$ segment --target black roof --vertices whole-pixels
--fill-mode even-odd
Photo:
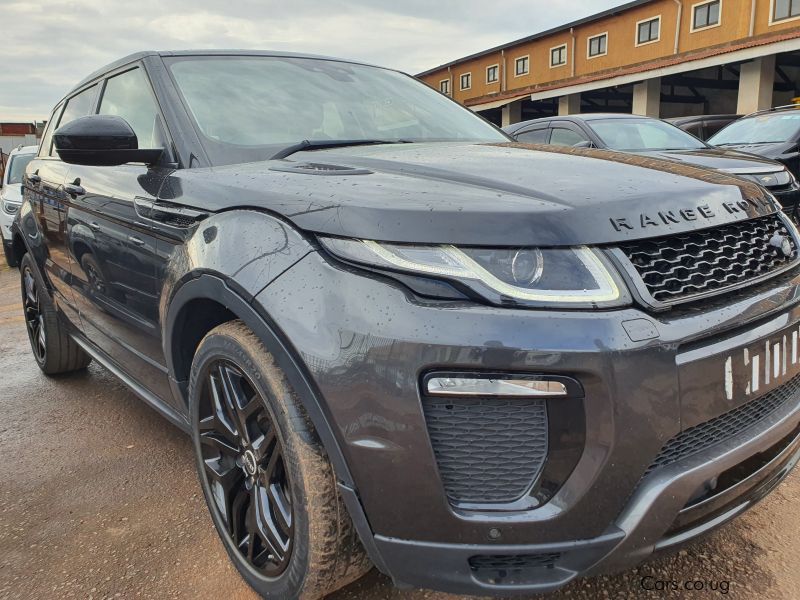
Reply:
[[[205,49],[203,50],[156,51],[151,50],[136,52],[121,58],[98,69],[83,79],[68,92],[65,97],[84,85],[108,72],[131,63],[139,61],[146,57],[155,56],[167,57],[174,56],[268,56],[298,58],[308,58],[374,66],[360,61],[341,59],[333,57],[301,53],[272,51],[244,50],[231,49],[225,50]]]
[[[557,27],[522,38],[479,52],[449,62],[432,68],[417,74],[418,78],[437,71],[472,59],[477,58],[524,43],[530,42],[553,34],[565,30],[601,19],[605,17],[615,15],[635,7],[653,2],[655,0],[633,0],[621,5]]]

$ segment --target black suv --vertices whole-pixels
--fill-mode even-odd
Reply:
[[[224,545],[243,578],[269,598],[319,598],[363,574],[373,564],[400,585],[426,586],[462,594],[499,595],[554,590],[579,575],[618,569],[707,532],[750,507],[784,479],[800,457],[800,283],[798,234],[768,192],[754,183],[690,165],[596,149],[531,150],[407,74],[353,62],[278,53],[148,52],[124,58],[84,80],[59,103],[24,181],[24,201],[12,230],[20,254],[24,310],[34,357],[47,375],[81,369],[94,359],[116,374],[150,405],[192,436],[202,490]]]

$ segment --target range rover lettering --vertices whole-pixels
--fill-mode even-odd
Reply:
[[[375,567],[399,584],[466,594],[505,596],[555,590],[575,578],[634,565],[656,551],[673,549],[742,513],[778,485],[798,461],[800,414],[798,233],[768,190],[754,182],[693,165],[591,148],[530,148],[405,73],[350,61],[294,54],[208,51],[139,53],[119,60],[81,82],[56,105],[37,155],[25,169],[23,201],[12,227],[14,251],[21,257],[22,300],[33,356],[46,375],[75,371],[96,360],[192,438],[199,479],[214,524],[232,562],[254,590],[269,598],[321,598]]]

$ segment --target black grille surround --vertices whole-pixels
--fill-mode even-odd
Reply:
[[[655,305],[668,306],[718,294],[724,291],[753,283],[784,271],[798,264],[798,242],[779,214],[775,214],[712,228],[621,244],[619,248],[629,275],[640,280],[645,291]]]
[[[459,398],[427,397],[423,398],[423,409],[431,442],[447,497],[451,503],[510,503],[522,497],[531,487],[543,469],[548,451],[548,423],[546,401],[537,399]]]
[[[674,463],[733,437],[762,421],[790,401],[800,401],[800,374],[774,390],[733,410],[710,420],[687,429],[668,441],[646,471],[645,477],[658,468]]]

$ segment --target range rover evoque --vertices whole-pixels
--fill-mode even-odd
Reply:
[[[142,399],[192,436],[200,482],[214,524],[233,563],[252,587],[268,598],[319,598],[376,567],[402,586],[423,586],[462,594],[507,595],[555,590],[577,576],[625,568],[660,550],[671,549],[735,517],[774,489],[798,461],[800,414],[800,283],[798,233],[767,191],[754,183],[697,167],[596,149],[537,147],[516,143],[493,126],[408,75],[355,62],[267,52],[146,52],[124,58],[81,81],[54,109],[37,156],[26,168],[23,203],[13,226],[13,242],[20,255],[24,312],[34,357],[46,375],[78,370],[94,359],[127,383]]]

